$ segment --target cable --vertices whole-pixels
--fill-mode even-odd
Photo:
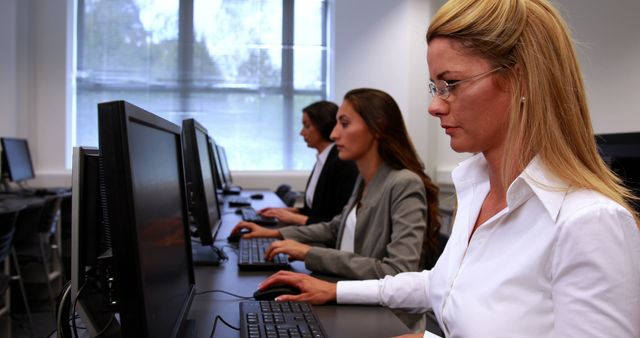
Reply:
[[[221,316],[217,315],[216,315],[213,326],[210,336],[210,338],[213,338],[216,328],[218,320],[219,320],[228,327],[234,330],[239,331],[240,331],[240,328],[236,327],[233,326],[224,320]]]
[[[196,292],[195,294],[196,296],[205,294],[210,293],[223,293],[231,296],[236,298],[243,299],[253,299],[253,296],[243,296],[232,293],[227,291],[216,289],[211,289],[213,290],[209,290],[201,292]]]
[[[75,316],[76,313],[76,306],[77,302],[85,288],[87,284],[87,282],[85,282],[79,289],[73,302],[72,311],[72,312]],[[77,332],[77,328],[76,321],[74,320],[72,321],[72,325],[74,336],[76,338],[80,337],[79,336]]]
[[[115,320],[115,315],[112,315],[108,323],[106,324],[104,328],[99,331],[96,335],[96,338],[99,337],[107,331],[113,322],[114,318]]]
[[[69,327],[68,319],[69,313],[69,306],[71,294],[71,283],[67,282],[61,290],[56,302],[56,329],[58,333],[58,338],[69,338],[71,334]],[[66,317],[66,320],[62,319]]]

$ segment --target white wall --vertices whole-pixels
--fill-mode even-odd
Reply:
[[[329,0],[334,9],[334,30],[332,34],[334,68],[332,72],[332,99],[339,101],[347,90],[362,86],[376,87],[388,92],[399,102],[411,135],[430,175],[440,182],[448,182],[450,170],[466,155],[453,154],[448,145],[448,139],[439,128],[436,120],[428,116],[426,111],[428,102],[424,34],[433,9],[428,0]],[[65,157],[68,150],[66,137],[67,119],[71,105],[70,96],[72,71],[71,16],[74,0],[0,0],[0,96],[0,135],[27,137],[31,145],[39,184],[54,185],[70,184],[69,171],[65,169]],[[640,3],[636,0],[618,0],[615,5],[597,0],[558,0],[581,46],[579,50],[596,132],[640,131],[640,113],[635,99],[640,91],[640,23],[637,19]],[[289,180],[280,173],[233,173],[237,183],[251,187],[271,188]],[[294,188],[303,190],[306,173],[295,173]]]
[[[596,0],[560,0],[558,7],[572,29],[578,52],[586,86],[595,133],[632,132],[640,131],[640,104],[637,100],[640,96],[640,0],[630,0],[600,1]]]
[[[16,41],[17,37],[16,32],[16,3],[13,1],[0,1],[0,42],[2,46],[0,53],[0,135],[5,136],[15,136],[17,131],[16,114],[17,107],[16,92]]]

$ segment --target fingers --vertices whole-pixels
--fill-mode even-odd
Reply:
[[[260,283],[259,288],[261,290],[275,284],[285,284],[294,286],[298,288],[297,282],[306,275],[299,273],[288,271],[282,270],[270,276],[266,279]]]
[[[289,251],[285,241],[276,241],[272,243],[271,243],[267,249],[265,251],[265,256],[268,260],[272,260],[274,256],[280,253],[283,253],[288,254]]]

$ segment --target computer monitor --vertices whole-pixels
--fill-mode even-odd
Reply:
[[[223,194],[240,194],[241,188],[237,186],[233,186],[233,181],[227,160],[226,152],[224,147],[220,145],[216,144],[217,163],[220,165],[221,178],[223,185]]]
[[[76,309],[89,333],[93,337],[106,328],[107,336],[119,333],[117,325],[110,325],[113,315],[103,301],[102,292],[99,282],[103,277],[98,267],[99,257],[103,256],[107,257],[111,246],[109,231],[106,215],[103,211],[104,195],[104,182],[101,182],[99,152],[97,148],[85,147],[75,147],[73,151],[72,176],[72,214],[71,267],[71,291],[72,299],[76,299]]]
[[[87,172],[95,174],[95,170],[85,166],[84,174],[75,178],[73,193],[76,197],[75,242],[76,250],[86,250],[73,256],[98,256],[94,267],[98,280],[90,279],[106,300],[103,304],[107,312],[117,312],[116,320],[111,319],[108,331],[113,333],[103,337],[151,337],[172,338],[181,336],[193,326],[184,325],[195,291],[186,200],[186,191],[182,161],[181,131],[179,127],[125,101],[116,101],[98,104],[100,164],[98,193],[104,198],[80,198],[83,193],[95,196],[95,183],[79,184],[97,180],[86,177]],[[96,223],[100,234],[111,247],[104,253],[91,249],[92,245],[78,246],[84,238],[96,236]],[[88,276],[82,286],[82,266],[75,266],[77,295],[82,294],[91,274],[87,273],[89,263],[85,260],[84,276]],[[97,200],[101,201],[96,213],[102,220],[91,214],[82,216],[80,210],[94,207]],[[101,315],[94,311],[90,315],[96,318]],[[93,310],[87,305],[84,310]]]
[[[1,137],[0,141],[2,148],[2,178],[15,182],[20,182],[35,178],[33,167],[28,144],[26,139]]]
[[[215,141],[210,135],[208,138],[208,146],[210,158],[212,159],[212,165],[214,168],[214,178],[217,189],[221,192],[224,186],[223,175],[220,163],[218,158]]]
[[[220,227],[221,220],[216,188],[214,181],[214,169],[210,158],[207,129],[193,119],[185,119],[182,124],[182,142],[184,158],[184,163],[190,220],[198,231],[194,232],[200,239],[201,245],[192,245],[193,260],[194,264],[219,264],[224,255],[221,250],[213,246],[214,239]]]
[[[615,173],[622,179],[624,184],[637,196],[640,197],[640,132],[632,133],[601,134],[596,135],[596,140],[600,153],[604,160]],[[635,207],[640,213],[640,204],[635,203]]]

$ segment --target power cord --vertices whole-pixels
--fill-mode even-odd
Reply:
[[[213,338],[215,333],[218,321],[219,320],[228,327],[234,330],[239,331],[240,331],[240,328],[234,326],[225,321],[221,316],[217,315],[216,315],[213,326],[210,336],[210,338]]]
[[[213,290],[209,290],[201,292],[196,292],[195,294],[196,296],[211,293],[223,293],[231,296],[236,298],[248,300],[249,299],[253,299],[253,296],[243,296],[239,295],[223,290],[215,289],[211,289]]]

